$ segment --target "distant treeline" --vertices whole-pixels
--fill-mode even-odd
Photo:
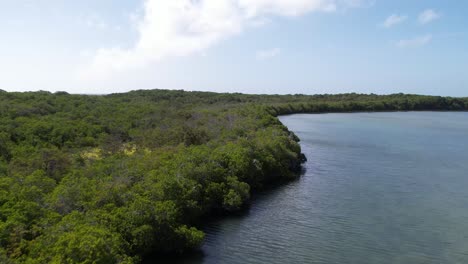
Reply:
[[[138,263],[148,253],[182,252],[199,247],[205,235],[196,228],[207,215],[214,213],[227,213],[241,209],[249,199],[252,190],[261,188],[269,182],[287,180],[297,177],[303,159],[297,137],[278,121],[277,115],[296,113],[431,110],[468,110],[468,99],[395,94],[386,96],[353,94],[333,95],[254,95],[156,90],[98,96],[43,92],[9,93],[0,91],[0,263]]]
[[[271,108],[270,113],[276,115],[280,115],[298,113],[315,113],[338,112],[356,112],[403,111],[466,111],[468,108],[468,98],[457,98],[398,94],[381,96],[375,95],[344,94],[342,95],[331,95],[303,96],[303,100],[292,100],[286,103],[280,103],[270,104]]]

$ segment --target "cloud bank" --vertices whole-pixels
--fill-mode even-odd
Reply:
[[[143,67],[155,61],[172,56],[184,56],[203,51],[225,39],[241,33],[247,28],[262,25],[265,20],[275,16],[290,17],[300,16],[312,12],[334,12],[338,10],[357,7],[374,2],[371,0],[146,0],[144,6],[142,15],[136,19],[138,38],[135,44],[130,49],[114,48],[107,48],[98,50],[95,55],[90,66],[86,67],[86,75],[103,76],[129,69]]]
[[[405,15],[392,14],[384,21],[382,25],[386,28],[390,28],[394,26],[402,23],[407,20],[408,17]]]
[[[420,14],[418,18],[420,24],[424,25],[429,23],[440,18],[441,16],[440,14],[435,11],[431,9],[427,9]]]

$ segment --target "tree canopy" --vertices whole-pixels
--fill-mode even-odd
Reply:
[[[468,110],[468,99],[397,94],[384,96],[355,94],[329,95],[254,95],[156,90],[99,96],[41,92],[16,93],[0,92],[0,263],[138,263],[145,255],[155,252],[183,252],[200,246],[204,237],[203,232],[197,229],[203,217],[214,212],[233,212],[243,207],[249,199],[251,192],[271,182],[296,178],[303,159],[297,137],[279,122],[277,115],[299,113],[373,111]]]

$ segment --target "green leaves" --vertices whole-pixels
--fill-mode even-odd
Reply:
[[[131,260],[125,253],[127,247],[125,242],[120,235],[103,226],[96,223],[92,216],[88,216],[77,212],[73,212],[65,217],[47,232],[31,243],[30,254],[26,262],[35,263],[120,263],[126,260],[128,264]]]
[[[365,111],[424,110],[467,110],[468,98],[451,98],[397,94],[384,96],[355,94],[306,96],[302,95],[252,95],[154,90],[102,96],[71,95],[64,93],[0,93],[0,263],[136,263],[147,254],[157,252],[181,252],[199,247],[203,241],[204,233],[196,228],[206,216],[214,212],[232,212],[244,208],[253,190],[264,187],[268,182],[295,179],[303,159],[297,137],[281,124],[275,116],[280,114]]]

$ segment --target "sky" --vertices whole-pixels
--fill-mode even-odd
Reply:
[[[206,91],[277,94],[372,93],[381,94],[404,93],[468,97],[468,1],[450,0],[199,0],[0,0],[0,89],[8,91],[64,91],[83,94],[103,94],[142,89],[176,89]]]

